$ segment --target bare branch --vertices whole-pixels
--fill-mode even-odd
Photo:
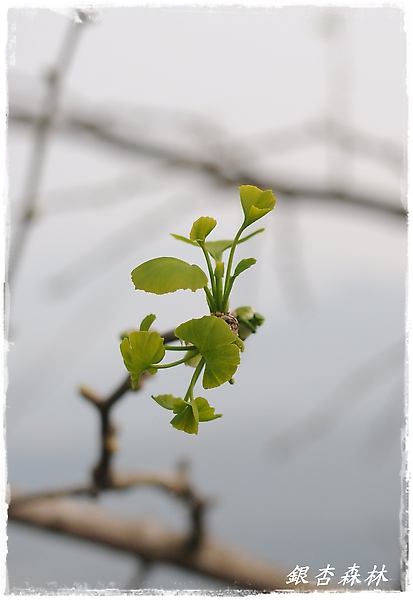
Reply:
[[[369,159],[378,161],[400,174],[403,169],[403,153],[399,146],[388,140],[351,128],[332,119],[322,119],[301,123],[285,129],[256,135],[247,139],[250,144],[258,144],[269,152],[280,154],[297,150],[301,150],[305,147],[318,142],[319,140],[327,142],[350,153],[359,155]],[[241,142],[245,145],[246,140],[242,138]]]
[[[309,183],[298,185],[296,181],[290,182],[275,176],[270,178],[262,177],[252,170],[235,165],[230,168],[222,162],[207,158],[195,158],[176,149],[164,146],[160,143],[128,137],[108,127],[102,120],[67,112],[58,123],[54,122],[54,128],[61,133],[81,133],[112,148],[116,148],[125,152],[164,161],[169,165],[181,170],[200,172],[210,177],[216,184],[224,186],[240,185],[247,182],[261,188],[272,189],[276,195],[287,197],[291,200],[333,202],[360,208],[405,219],[407,214],[398,197],[378,199],[375,191],[369,194],[355,191],[349,192],[345,190],[318,186]],[[10,119],[16,122],[30,124],[36,121],[29,110],[10,106]]]
[[[207,500],[199,498],[189,484],[186,465],[180,465],[176,473],[161,473],[143,472],[129,473],[123,472],[114,474],[111,485],[106,488],[106,490],[115,491],[122,491],[136,487],[152,487],[166,492],[174,497],[186,499],[187,497],[191,497],[202,503],[207,504]],[[30,493],[20,494],[13,499],[14,505],[18,505],[31,502],[65,498],[77,496],[96,496],[99,491],[92,483],[86,485],[72,486],[60,489]]]
[[[87,22],[86,14],[79,10],[76,22],[70,22],[55,65],[49,72],[47,80],[48,88],[41,113],[35,122],[35,130],[32,153],[30,159],[23,197],[23,215],[15,236],[9,263],[8,276],[11,279],[19,262],[29,229],[36,212],[36,208],[43,169],[45,161],[47,143],[52,124],[57,108],[63,81],[76,48],[83,23]]]
[[[13,498],[13,506],[18,508],[23,505],[61,499],[75,496],[96,497],[102,492],[101,483],[106,483],[104,490],[118,491],[145,486],[154,488],[163,491],[180,500],[186,505],[189,513],[189,527],[186,536],[187,547],[194,549],[199,546],[204,537],[204,523],[205,509],[210,505],[211,501],[198,495],[189,481],[188,464],[184,462],[179,465],[176,473],[162,474],[149,472],[133,473],[117,473],[110,471],[110,478],[107,474],[103,482],[96,480],[90,484],[34,493],[19,494]]]
[[[52,499],[39,502],[23,503],[11,502],[9,509],[9,520],[18,522],[92,542],[114,549],[134,554],[149,562],[157,561],[169,563],[238,587],[259,590],[289,589],[286,580],[288,571],[284,572],[271,565],[267,565],[209,538],[205,538],[196,550],[188,547],[188,538],[169,529],[157,522],[143,520],[139,521],[117,517],[92,504],[59,499]],[[312,584],[305,584],[306,591]],[[294,586],[295,592],[301,586]]]

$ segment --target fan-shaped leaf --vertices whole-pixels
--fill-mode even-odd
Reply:
[[[153,314],[148,314],[142,321],[140,327],[140,331],[148,331],[150,327],[156,318],[157,317]]]
[[[180,235],[175,234],[171,234],[172,236],[173,237],[178,240],[190,244],[194,246],[198,246],[198,244],[190,239]]]
[[[202,397],[198,397],[192,402],[186,402],[179,398],[173,398],[171,395],[166,402],[168,404],[174,401],[173,410],[177,415],[170,421],[173,427],[191,434],[197,434],[199,422],[207,422],[221,417],[221,414],[216,414],[214,408],[210,406],[207,400]],[[166,398],[162,395],[162,402]],[[159,397],[154,399],[158,401]]]
[[[195,291],[206,286],[208,281],[206,275],[202,269],[196,265],[192,265],[181,260],[171,257],[160,257],[148,261],[135,268],[132,272],[132,280],[136,288],[148,292],[154,293],[159,295],[174,292],[180,289],[189,289]]]
[[[201,422],[205,422],[219,418],[223,415],[221,414],[216,414],[214,408],[210,406],[208,402],[205,398],[201,397],[197,397],[195,400],[198,409],[199,421]]]
[[[263,191],[254,186],[248,185],[244,185],[239,188],[242,207],[245,216],[244,221],[244,228],[256,221],[264,216],[274,208],[276,201],[275,197],[272,191],[270,190]]]
[[[161,406],[166,409],[170,410],[174,410],[175,413],[179,412],[183,408],[188,404],[182,399],[178,397],[175,397],[170,394],[165,394],[151,397]]]
[[[237,336],[232,332],[227,324],[222,319],[212,316],[205,316],[199,319],[193,319],[180,325],[175,331],[175,335],[181,339],[190,342],[195,345],[206,362],[206,366],[203,378],[203,387],[206,389],[217,387],[231,379],[238,367],[240,360],[239,354],[240,350],[236,343],[238,340]]]
[[[132,385],[134,388],[138,385],[141,375],[146,370],[153,374],[157,371],[156,367],[150,366],[160,362],[166,353],[163,344],[164,339],[156,332],[140,331],[130,332],[130,334],[121,341],[120,348],[126,369],[131,373]]]
[[[170,422],[174,428],[185,431],[190,434],[197,434],[198,432],[199,417],[196,413],[198,412],[196,407],[189,403],[185,403],[186,405]]]
[[[255,258],[247,258],[249,259],[244,259],[240,261],[235,269],[233,276],[235,278],[239,276],[242,272],[246,270],[252,266],[257,262]]]
[[[206,238],[216,226],[217,224],[216,220],[210,217],[201,217],[194,222],[190,232],[190,239],[194,241],[201,242],[205,241]]]

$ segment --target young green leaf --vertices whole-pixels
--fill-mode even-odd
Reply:
[[[239,337],[238,336],[234,342],[235,345],[237,345],[241,352],[244,352],[245,348],[245,346],[242,339]]]
[[[222,261],[222,256],[224,251],[230,248],[233,242],[232,240],[219,240],[215,241],[208,241],[204,243],[205,248],[210,255],[217,261]]]
[[[201,217],[194,222],[190,232],[190,239],[197,242],[203,242],[206,238],[216,226],[217,224],[216,220],[210,217]]]
[[[148,261],[140,265],[133,270],[131,275],[135,288],[160,295],[176,291],[180,289],[191,289],[193,292],[206,286],[208,282],[207,276],[201,268],[196,265],[192,265],[181,260],[171,257],[160,257]]]
[[[204,245],[206,249],[213,258],[217,261],[221,261],[222,259],[223,252],[231,247],[233,243],[233,240],[219,240],[215,241],[206,241]],[[194,246],[198,246],[197,242],[183,236],[175,234],[171,234],[175,239],[179,240]],[[260,228],[254,232],[242,238],[238,241],[237,245],[246,241],[252,237],[264,231],[264,228]]]
[[[170,410],[174,410],[175,413],[179,412],[183,408],[188,404],[181,398],[173,396],[169,394],[165,394],[151,397],[161,406],[166,409]]]
[[[239,276],[242,272],[246,270],[252,266],[257,262],[255,258],[250,258],[246,259],[242,259],[238,264],[235,269],[233,276],[235,278]]]
[[[221,417],[221,414],[216,414],[214,408],[210,406],[207,400],[201,397],[197,397],[193,402],[186,403],[181,399],[174,399],[181,402],[176,402],[173,409],[176,415],[170,422],[174,428],[184,431],[191,434],[197,434],[199,422],[207,422]]]
[[[201,422],[205,422],[213,420],[220,418],[223,414],[216,414],[214,408],[210,406],[208,402],[204,397],[198,397],[194,399],[198,409],[199,421]]]
[[[121,341],[120,348],[126,369],[131,373],[132,385],[135,388],[138,384],[141,376],[143,372],[148,371],[153,374],[157,371],[156,367],[150,366],[160,362],[163,358],[165,354],[165,349],[163,345],[164,339],[156,332],[140,331],[130,332],[130,334]]]
[[[195,411],[198,412],[195,406],[189,403],[185,403],[186,405],[170,422],[173,427],[179,430],[185,431],[186,433],[193,434],[198,434],[199,416],[196,414],[195,416]]]
[[[150,327],[156,318],[157,317],[153,314],[148,314],[142,321],[140,327],[140,331],[148,331]]]
[[[198,246],[197,242],[193,241],[190,239],[180,235],[175,234],[171,234],[171,236],[180,241],[182,241],[191,245],[198,247]]]
[[[255,333],[258,327],[264,323],[265,319],[260,313],[256,312],[252,307],[238,307],[233,313],[237,319],[239,323],[239,330],[238,334],[241,339],[244,340],[252,333]]]
[[[261,228],[239,239],[239,240],[237,245],[244,242],[248,240],[254,236],[260,233],[265,231],[265,228]]]
[[[233,243],[233,240],[220,240],[216,241],[208,241],[204,244],[206,249],[213,258],[217,261],[221,261],[222,259],[223,252],[231,247]],[[257,234],[263,232],[265,228],[261,228],[256,231],[238,240],[237,245],[246,241]]]
[[[206,362],[206,366],[202,382],[205,389],[210,389],[219,386],[232,378],[240,362],[240,349],[236,343],[238,339],[225,322],[219,318],[212,315],[197,319],[193,319],[182,324],[175,330],[175,335],[179,338],[191,343],[196,346],[199,352]]]
[[[188,366],[195,368],[197,367],[202,357],[199,353],[194,355],[193,356],[192,352],[189,352],[184,356],[188,359],[185,361],[185,365]],[[189,358],[187,357],[192,356]]]
[[[244,185],[239,188],[241,202],[243,210],[245,216],[243,226],[245,228],[264,216],[274,208],[276,201],[275,197],[272,191],[270,190],[263,191],[254,186],[248,185]]]
[[[225,265],[224,264],[222,261],[218,261],[217,259],[214,273],[215,277],[218,278],[223,278]]]

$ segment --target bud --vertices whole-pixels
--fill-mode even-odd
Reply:
[[[215,316],[224,320],[228,325],[233,333],[238,337],[239,325],[237,318],[233,315],[234,314],[228,313],[214,312],[216,313],[211,313]]]

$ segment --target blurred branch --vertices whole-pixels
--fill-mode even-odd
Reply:
[[[316,123],[312,129],[313,135],[325,140],[333,143],[347,152],[361,155],[367,158],[374,159],[388,165],[393,169],[400,173],[403,169],[403,153],[396,145],[388,141],[372,135],[353,130],[338,122],[332,119],[318,123]]]
[[[18,225],[10,255],[8,273],[9,281],[13,277],[20,259],[30,226],[35,216],[42,174],[45,162],[47,142],[57,108],[63,81],[75,52],[83,23],[88,21],[87,15],[82,11],[76,11],[76,20],[70,22],[57,59],[55,66],[50,69],[46,79],[48,88],[41,113],[34,121],[35,128],[32,152],[30,157],[23,197],[23,213],[21,221]]]
[[[104,491],[122,491],[133,488],[142,487],[151,487],[168,493],[172,496],[181,500],[188,508],[190,519],[188,532],[186,536],[187,547],[196,548],[201,542],[204,536],[204,531],[202,525],[205,509],[210,501],[198,495],[191,484],[189,478],[189,469],[187,463],[182,462],[175,473],[171,474],[147,473],[119,473],[113,474]],[[12,496],[11,507],[19,509],[23,506],[71,497],[97,497],[102,490],[93,483],[88,485],[70,487],[34,493],[16,494]]]
[[[71,114],[67,112],[53,125],[57,132],[83,134],[110,147],[129,153],[163,161],[169,165],[182,170],[198,172],[208,176],[217,184],[223,186],[240,185],[246,183],[267,189],[272,189],[276,195],[281,195],[287,197],[291,200],[335,202],[406,219],[407,214],[398,197],[378,199],[375,191],[367,195],[362,192],[350,192],[340,189],[319,187],[312,184],[298,184],[294,182],[283,181],[277,177],[271,178],[263,177],[252,170],[235,165],[228,165],[224,162],[202,157],[193,157],[175,149],[167,147],[161,143],[126,136],[114,130],[112,120],[112,129],[103,121],[89,115],[83,116],[79,113]],[[9,119],[17,123],[34,124],[36,119],[28,110],[11,105]]]
[[[177,533],[154,521],[128,519],[114,516],[95,505],[75,502],[65,499],[53,499],[23,503],[18,502],[18,496],[12,491],[12,497],[16,499],[11,501],[9,511],[9,520],[70,536],[104,546],[136,555],[149,562],[157,561],[169,563],[238,587],[263,591],[266,590],[291,589],[286,585],[287,571],[283,572],[271,565],[267,565],[209,538],[205,537],[199,547],[195,550],[189,547],[187,536]],[[312,584],[306,584],[303,589],[308,590]],[[301,586],[294,586],[295,592]]]

